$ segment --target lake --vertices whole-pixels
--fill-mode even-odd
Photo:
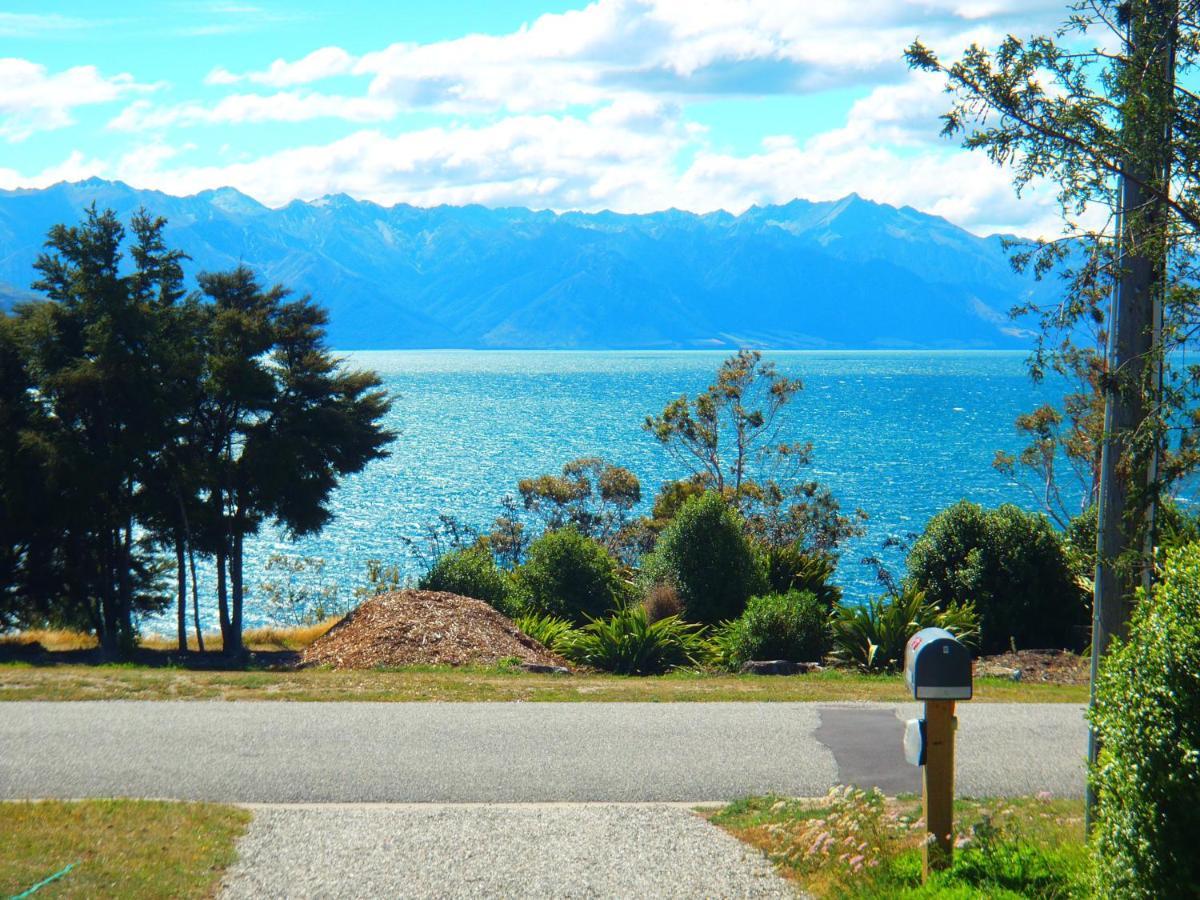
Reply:
[[[646,415],[660,412],[669,399],[704,389],[728,353],[702,351],[620,352],[372,351],[345,354],[349,365],[377,371],[396,400],[386,425],[400,434],[389,456],[343,482],[333,498],[334,519],[321,534],[291,542],[283,535],[268,531],[247,544],[247,624],[263,624],[264,612],[252,595],[264,561],[273,553],[320,557],[326,562],[321,581],[337,583],[344,599],[361,580],[368,558],[399,564],[410,577],[420,573],[420,562],[405,545],[442,512],[486,529],[520,477],[558,471],[564,462],[583,455],[599,455],[631,469],[641,478],[646,509],[661,482],[686,474],[640,426]],[[787,409],[786,439],[810,440],[815,447],[810,475],[831,486],[845,509],[861,508],[870,515],[866,534],[847,545],[836,577],[851,600],[879,592],[872,571],[859,562],[889,535],[920,531],[932,514],[963,497],[990,507],[1007,501],[1036,509],[1035,499],[1024,486],[998,475],[990,465],[996,450],[1020,447],[1013,418],[1054,395],[1050,386],[1035,387],[1026,373],[1023,352],[783,351],[765,353],[784,374],[802,379],[804,389]],[[146,624],[150,630],[171,632],[173,615]],[[902,568],[902,555],[894,551],[884,556],[898,573]]]

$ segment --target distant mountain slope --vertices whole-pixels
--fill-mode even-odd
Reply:
[[[780,348],[999,348],[1027,346],[1029,335],[1008,321],[1006,311],[1030,293],[1054,289],[1013,274],[998,237],[979,238],[938,217],[849,197],[833,202],[794,201],[785,205],[700,215],[674,210],[642,215],[537,212],[519,208],[381,206],[340,195],[270,209],[229,187],[182,198],[97,179],[34,190],[0,191],[0,305],[28,298],[34,260],[52,224],[77,221],[88,204],[113,209],[125,219],[140,206],[169,219],[169,241],[190,254],[189,274],[248,263],[266,279],[312,295],[331,310],[331,343],[342,348],[678,348],[753,345]]]

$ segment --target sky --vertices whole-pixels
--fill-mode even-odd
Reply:
[[[181,195],[229,185],[273,207],[341,192],[383,204],[454,204],[642,212],[671,208],[740,212],[752,205],[838,198],[850,194],[938,214],[977,233],[1055,234],[1060,229],[1049,191],[1015,197],[1009,172],[939,136],[939,116],[950,104],[937,77],[908,71],[902,51],[917,36],[948,60],[973,42],[993,46],[1006,34],[1047,33],[1064,18],[1064,0],[392,0],[156,0],[152,2],[0,2],[0,188],[34,187],[98,176]]]

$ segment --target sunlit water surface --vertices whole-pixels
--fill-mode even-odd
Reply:
[[[326,563],[321,581],[337,584],[344,599],[361,582],[368,558],[398,563],[412,577],[421,567],[402,539],[420,539],[423,526],[442,512],[485,529],[500,511],[499,501],[522,477],[558,470],[566,460],[597,454],[631,469],[641,478],[646,509],[659,484],[685,473],[640,426],[646,416],[660,411],[671,398],[703,390],[727,354],[720,352],[549,352],[377,351],[347,353],[349,365],[377,370],[396,399],[386,425],[399,434],[389,456],[344,481],[332,499],[333,519],[321,534],[292,541],[270,530],[248,543],[246,583],[251,593],[262,578],[262,564],[273,553],[319,557]],[[867,534],[846,546],[837,577],[851,600],[878,592],[873,573],[859,562],[889,535],[919,532],[932,514],[963,497],[990,507],[1008,501],[1034,509],[1036,500],[1026,487],[998,475],[991,465],[996,450],[1020,447],[1013,418],[1054,395],[1053,386],[1036,387],[1028,377],[1021,352],[804,352],[769,352],[783,374],[801,379],[805,388],[788,408],[784,438],[812,441],[815,455],[809,474],[832,487],[845,509],[861,508],[870,515]],[[247,623],[263,624],[267,615],[253,596],[248,598]],[[201,611],[212,622],[211,579],[204,579]],[[170,631],[173,615],[146,623],[149,630]],[[903,558],[894,550],[884,556],[899,571]]]

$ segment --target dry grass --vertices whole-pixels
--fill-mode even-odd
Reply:
[[[342,616],[334,616],[312,625],[292,627],[267,627],[247,629],[242,638],[247,648],[253,651],[300,651],[327,632],[341,620]],[[35,629],[0,636],[0,646],[19,647],[39,644],[50,652],[66,652],[95,649],[98,645],[93,635],[66,629]],[[139,646],[144,649],[167,652],[176,651],[177,641],[173,635],[147,634],[140,637]],[[205,651],[220,653],[224,647],[219,633],[204,633]],[[194,631],[188,631],[188,648],[194,652],[199,650]]]
[[[125,800],[94,800],[86,801],[0,802],[0,896],[16,895],[73,863],[69,872],[38,890],[35,897],[206,898],[214,895],[224,869],[235,860],[235,842],[247,826],[251,815],[245,810],[213,804]]]
[[[39,644],[48,651],[63,652],[93,649],[98,646],[96,639],[93,635],[66,629],[33,629],[11,634],[0,634],[0,647],[23,647]]]
[[[774,701],[901,701],[909,699],[900,676],[871,676],[833,670],[801,676],[773,677],[680,673],[649,677],[616,676],[603,674],[537,675],[500,667],[433,668],[415,667],[397,670],[334,670],[322,669],[240,670],[185,669],[170,666],[33,664],[19,663],[0,664],[0,700],[187,699],[330,701],[624,701],[635,702]],[[1087,687],[1032,684],[996,679],[977,680],[975,702],[1086,702]]]
[[[815,897],[862,898],[1005,897],[1028,896],[1061,897],[1078,896],[1087,886],[1087,859],[1083,831],[1082,802],[1045,796],[989,800],[964,799],[955,802],[956,865],[922,886],[920,848],[925,832],[919,799],[889,798],[848,789],[836,789],[820,800],[756,797],[734,803],[708,816],[710,820],[762,851],[784,875]]]

